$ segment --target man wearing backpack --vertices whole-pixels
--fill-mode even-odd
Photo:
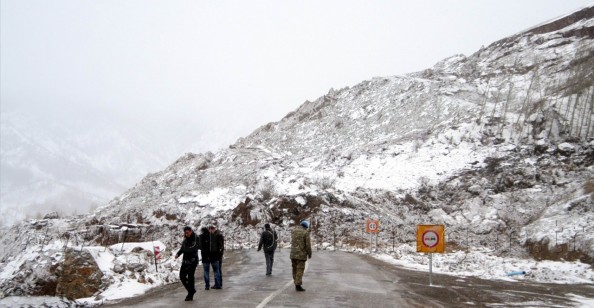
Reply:
[[[258,252],[264,247],[264,253],[266,261],[266,275],[271,275],[272,268],[274,259],[274,253],[277,247],[278,237],[276,231],[272,230],[270,224],[266,223],[265,225],[265,229],[262,233],[260,239],[258,247]]]

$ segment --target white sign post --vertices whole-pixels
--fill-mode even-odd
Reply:
[[[161,258],[160,253],[160,247],[158,246],[154,246],[154,257],[156,272],[158,272],[158,260],[162,259]]]

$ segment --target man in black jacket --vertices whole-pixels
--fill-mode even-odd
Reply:
[[[217,229],[216,225],[213,225],[209,227],[209,231],[214,238],[217,242],[218,252],[217,250],[218,267],[218,271],[220,279],[220,285],[221,289],[223,287],[223,283],[222,266],[225,247],[224,238],[223,234]]]
[[[204,272],[205,290],[210,290],[210,267],[212,266],[215,278],[215,283],[212,289],[222,289],[221,280],[219,267],[223,249],[220,245],[221,244],[211,227],[209,229],[203,228],[200,237],[200,243],[203,267]],[[210,229],[213,232],[209,232]]]
[[[258,252],[264,247],[264,253],[266,261],[266,275],[271,275],[274,257],[274,253],[277,246],[278,237],[276,231],[272,230],[270,224],[266,223],[265,226],[265,230],[262,232],[258,246]]]
[[[176,259],[183,254],[182,263],[180,271],[180,280],[188,292],[185,301],[193,301],[193,296],[196,292],[195,287],[195,279],[194,274],[199,261],[198,256],[198,251],[200,242],[198,236],[193,231],[191,227],[187,226],[184,229],[184,238],[180,250],[176,253],[175,258]]]

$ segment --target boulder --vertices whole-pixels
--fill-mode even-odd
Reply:
[[[89,252],[68,249],[65,254],[62,273],[59,278],[56,290],[57,295],[63,296],[71,300],[80,298],[91,297],[101,288],[103,274],[92,256]]]
[[[51,212],[47,214],[42,218],[44,219],[59,219],[59,215],[58,212],[54,212],[56,211],[52,212]]]

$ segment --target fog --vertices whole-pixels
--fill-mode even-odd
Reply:
[[[155,154],[153,159],[135,170],[120,169],[120,174],[110,171],[103,176],[130,177],[123,185],[132,185],[145,174],[163,168],[185,152],[213,151],[227,146],[266,123],[279,120],[307,100],[313,100],[334,88],[343,88],[377,76],[400,75],[429,68],[439,60],[457,54],[471,54],[484,45],[593,3],[579,0],[483,1],[204,1],[36,1],[2,0],[0,6],[0,103],[4,130],[14,129],[9,137],[3,130],[2,151],[3,168],[24,169],[23,165],[36,164],[18,157],[27,149],[19,146],[19,136],[27,136],[27,142],[36,143],[37,131],[52,132],[48,138],[57,140],[50,146],[53,152],[68,151],[72,145],[88,144],[97,139],[95,132],[115,131],[125,135],[122,140],[146,139],[141,151],[113,152],[123,144],[102,143],[76,162],[92,164],[98,160],[116,157],[125,165]],[[2,175],[2,207],[7,208],[7,196],[17,189],[11,182],[12,173]],[[42,172],[46,179],[56,180],[54,176]],[[34,123],[38,130],[25,131],[33,125],[24,123]],[[13,114],[28,117],[16,121]],[[104,172],[104,165],[94,167]]]
[[[3,1],[1,5],[1,100],[3,109],[27,106],[50,118],[78,116],[90,121],[103,117],[120,117],[122,122],[153,129],[158,122],[169,143],[186,145],[188,151],[212,150],[227,145],[261,125],[278,120],[305,101],[317,98],[332,88],[350,86],[372,77],[403,74],[427,68],[443,58],[460,53],[469,54],[498,39],[584,6],[592,1],[424,1],[420,3],[393,1],[174,1]],[[225,132],[225,137],[210,146],[194,147],[196,135],[206,137],[215,131]],[[192,132],[189,136],[177,136],[182,127]]]

